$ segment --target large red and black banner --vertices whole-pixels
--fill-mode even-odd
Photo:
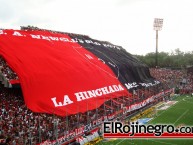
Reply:
[[[0,54],[6,61],[13,71],[17,73],[24,97],[25,102],[28,108],[35,112],[42,112],[56,114],[63,116],[80,112],[85,112],[96,108],[103,104],[107,100],[117,97],[124,96],[129,96],[130,94],[128,90],[132,87],[131,83],[148,83],[153,84],[152,78],[149,74],[148,68],[134,58],[122,48],[106,42],[98,41],[92,39],[87,36],[63,33],[54,33],[49,31],[27,30],[29,31],[19,30],[0,30]]]
[[[115,75],[124,86],[129,90],[136,87],[153,85],[159,83],[155,81],[154,81],[149,72],[149,68],[134,57],[124,49],[120,46],[117,46],[112,44],[108,42],[95,40],[87,36],[82,35],[68,34],[71,38],[71,40],[72,40],[78,43],[87,50],[91,52],[98,57],[99,61],[100,60],[111,68]]]

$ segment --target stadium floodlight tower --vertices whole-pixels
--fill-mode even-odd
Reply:
[[[163,19],[161,18],[154,18],[154,23],[153,27],[154,25],[154,29],[156,32],[156,51],[155,62],[155,66],[158,66],[158,31],[161,31],[162,29],[163,23]]]

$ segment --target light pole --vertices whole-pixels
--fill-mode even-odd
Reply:
[[[163,19],[159,18],[155,18],[154,21],[154,26],[153,24],[154,28],[154,29],[156,32],[156,51],[155,62],[155,66],[158,66],[158,31],[161,31],[163,24]]]

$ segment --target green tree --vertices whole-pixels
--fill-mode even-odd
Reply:
[[[183,52],[178,48],[170,53],[162,52],[158,53],[158,66],[163,67],[184,67],[193,65],[193,51],[189,52]],[[154,52],[150,52],[143,56],[144,55],[136,55],[136,57],[144,63],[148,65],[150,67],[155,67],[155,57],[156,57]]]

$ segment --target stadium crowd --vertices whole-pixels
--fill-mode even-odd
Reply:
[[[187,70],[177,70],[161,68],[157,69],[158,68],[151,68],[150,71],[151,75],[162,83],[166,88],[169,87],[174,87],[178,90],[180,94],[189,94],[193,93],[193,72],[187,72]]]
[[[105,115],[110,115],[120,110],[123,106],[127,106],[133,104],[139,100],[140,98],[137,97],[137,94],[133,99],[125,98],[127,97],[122,97],[108,101],[98,109],[86,112],[87,113],[81,113],[65,117],[56,116],[51,114],[35,113],[29,110],[26,106],[23,99],[21,91],[22,90],[6,88],[1,85],[0,90],[0,139],[2,143],[6,142],[11,145],[21,145],[34,144],[39,143],[46,140],[54,140],[68,132],[68,130],[73,130],[80,127],[80,126],[84,126],[97,119]],[[141,90],[139,93],[144,94]],[[146,94],[146,98],[150,94]],[[145,94],[143,98],[144,100]]]
[[[178,87],[181,94],[193,92],[193,75],[191,72],[187,74],[184,70],[158,69],[150,69],[151,75],[162,83],[159,87],[142,88],[137,90],[133,90],[133,98],[122,97],[110,100],[106,102],[101,107],[91,111],[85,113],[81,113],[64,117],[57,116],[53,114],[34,113],[27,108],[24,102],[21,89],[15,88],[6,88],[2,85],[0,85],[0,144],[15,145],[33,145],[42,142],[46,140],[54,140],[68,133],[68,131],[73,130],[80,127],[88,124],[93,121],[98,119],[105,115],[109,115],[114,113],[118,111],[125,106],[128,106],[137,102],[139,102],[163,90],[168,89],[174,87]],[[11,79],[18,79],[17,75],[13,71],[12,72],[4,61],[0,59],[0,64],[2,67],[1,72],[6,78]],[[121,118],[123,116],[116,116]]]
[[[18,78],[17,74],[13,71],[12,70],[8,65],[7,62],[2,58],[4,57],[0,57],[0,70],[3,75],[8,81],[11,80],[18,80]]]

